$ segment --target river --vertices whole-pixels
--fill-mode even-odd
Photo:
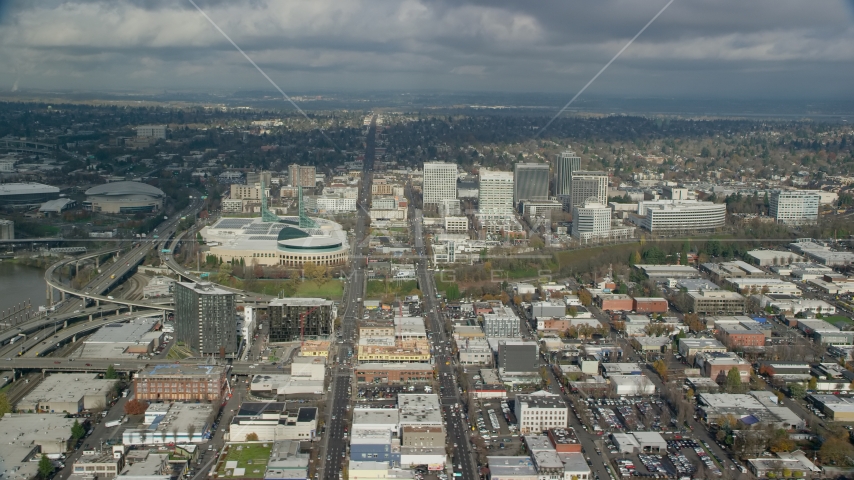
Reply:
[[[44,279],[44,271],[39,268],[23,265],[4,260],[0,262],[0,313],[22,302],[30,300],[34,311],[38,311],[38,306],[46,304],[46,287]]]

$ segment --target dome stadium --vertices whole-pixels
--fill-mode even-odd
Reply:
[[[127,214],[134,213],[148,213],[161,210],[165,193],[156,187],[141,182],[121,181],[96,186],[89,189],[85,192],[87,199],[84,203],[84,207],[94,212]]]
[[[299,217],[281,217],[280,222],[269,222],[259,218],[222,218],[210,226],[202,229],[200,233],[210,247],[210,254],[218,257],[225,261],[244,261],[246,265],[279,266],[300,268],[308,261],[319,265],[334,266],[346,264],[348,245],[346,233],[338,223],[329,220],[313,218],[315,225],[310,228],[300,227]]]

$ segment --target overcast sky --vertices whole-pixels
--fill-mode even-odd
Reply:
[[[196,0],[206,13],[288,93],[351,90],[558,92],[572,96],[663,7],[667,0],[584,0],[528,1],[506,0],[254,0],[236,1]],[[588,90],[586,95],[715,97],[812,98],[854,97],[854,0],[676,0]],[[269,88],[269,84],[186,0],[0,1],[0,90],[25,89],[119,90],[163,91],[170,90],[228,91]]]

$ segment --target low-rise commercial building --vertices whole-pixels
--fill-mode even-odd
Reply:
[[[634,396],[653,395],[657,389],[654,384],[646,375],[627,375],[617,374],[608,376],[611,389],[615,395],[622,396]]]
[[[749,348],[764,347],[766,342],[766,335],[761,331],[756,329],[748,328],[741,324],[723,324],[718,329],[721,333],[721,337],[725,345],[731,348]]]
[[[530,433],[541,433],[549,429],[566,428],[567,426],[569,409],[561,396],[542,391],[526,395],[516,395],[515,411],[520,433],[526,435]]]
[[[778,428],[791,429],[797,429],[804,428],[804,420],[787,407],[778,403],[776,397],[769,395],[767,391],[752,391],[747,394],[733,394],[703,393],[699,394],[699,406],[698,410],[706,423],[717,423],[719,419],[731,416],[740,419],[746,423],[768,425]]]
[[[464,365],[474,365],[489,366],[493,365],[494,354],[487,340],[482,338],[466,338],[463,340],[456,340],[459,347],[458,354],[460,363]]]
[[[95,454],[85,454],[79,457],[74,463],[72,469],[73,474],[82,476],[98,478],[102,477],[107,478],[114,478],[120,473],[123,466],[123,461],[122,456],[115,456],[111,453],[97,453]]]
[[[690,357],[701,353],[718,352],[722,353],[727,351],[727,348],[716,339],[706,338],[679,338],[678,351],[684,357]]]
[[[738,293],[722,290],[702,290],[695,292],[688,292],[687,294],[691,302],[691,310],[695,313],[705,315],[737,315],[742,314],[746,311],[747,303],[746,298]]]
[[[32,390],[16,404],[17,411],[25,411],[55,413],[64,412],[73,414],[86,410],[105,410],[111,401],[116,380],[99,379],[97,375],[78,373],[56,373],[45,378]]]
[[[731,286],[736,290],[746,294],[750,293],[755,294],[759,293],[766,294],[783,295],[800,296],[802,293],[796,284],[773,278],[725,278],[724,283]]]
[[[159,445],[189,443],[202,443],[207,441],[216,413],[212,404],[204,403],[186,403],[174,402],[172,403],[151,403],[145,413],[143,424],[138,428],[130,428],[123,431],[122,442],[126,445]]]
[[[634,303],[633,299],[629,295],[619,294],[601,294],[597,296],[597,303],[600,309],[608,311],[630,311],[633,309]]]
[[[487,458],[490,474],[490,480],[539,480],[538,473],[531,458],[527,456],[489,456]]]
[[[431,364],[407,363],[363,363],[355,367],[355,376],[358,382],[363,383],[400,384],[429,382],[433,376],[433,368]]]
[[[732,352],[700,352],[695,357],[695,363],[700,369],[703,375],[712,379],[719,383],[725,383],[728,374],[733,368],[737,369],[742,383],[747,383],[750,379],[750,373],[752,369],[750,363]]]
[[[749,459],[747,461],[750,472],[758,478],[781,478],[786,471],[791,472],[792,476],[799,478],[807,478],[815,476],[821,472],[821,468],[812,463],[800,449],[793,452],[776,452],[777,458],[769,458],[763,457],[759,458]]]
[[[313,440],[317,431],[317,407],[304,407],[294,404],[288,409],[288,403],[282,402],[244,402],[236,414],[231,420],[229,427],[229,437],[232,441],[241,442],[246,439],[246,434],[255,433],[260,441],[299,440],[309,441]]]
[[[694,267],[683,265],[650,265],[636,265],[635,268],[641,269],[647,277],[654,280],[661,280],[671,278],[676,279],[697,278],[701,277],[699,271]]]
[[[747,254],[758,266],[770,266],[787,265],[794,262],[802,261],[803,257],[794,254],[788,251],[772,250],[752,250],[747,252]]]
[[[505,341],[500,341],[498,347],[498,356],[497,365],[501,378],[525,375],[538,374],[539,370],[538,351],[538,342],[519,340],[507,340]]]
[[[20,414],[6,413],[0,420],[0,443],[0,471],[4,472],[4,478],[15,480],[28,480],[36,477],[38,473],[38,465],[41,454],[55,455],[67,453],[71,446],[71,428],[77,419],[67,418],[67,414]]]
[[[656,313],[666,313],[668,310],[668,302],[665,298],[657,297],[635,297],[633,300],[633,305],[632,310],[639,314]]]
[[[854,422],[854,402],[851,398],[837,395],[821,394],[810,394],[807,399],[824,413],[831,420],[842,422]]]
[[[400,466],[400,451],[399,444],[396,439],[393,439],[392,432],[386,429],[374,429],[356,428],[354,427],[350,436],[350,459],[358,461],[372,461],[385,462],[392,466]]]

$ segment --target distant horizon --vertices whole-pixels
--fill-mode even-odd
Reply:
[[[854,122],[854,99],[826,98],[799,99],[654,96],[597,94],[582,96],[564,113],[563,117],[588,114],[602,115],[661,116],[676,116],[778,120],[807,119],[840,122]],[[391,109],[403,112],[411,112],[425,109],[451,111],[473,115],[485,115],[501,113],[543,116],[556,114],[568,98],[561,93],[523,92],[446,91],[436,90],[410,91],[357,90],[347,91],[317,90],[288,92],[301,109],[312,111]],[[97,90],[22,89],[16,92],[0,92],[0,102],[25,103],[56,103],[105,105],[120,104],[131,108],[136,101],[140,107],[161,104],[184,108],[193,106],[220,105],[233,108],[243,106],[264,110],[288,112],[296,110],[274,90],[219,90],[206,92],[174,90],[144,91],[122,90]]]

